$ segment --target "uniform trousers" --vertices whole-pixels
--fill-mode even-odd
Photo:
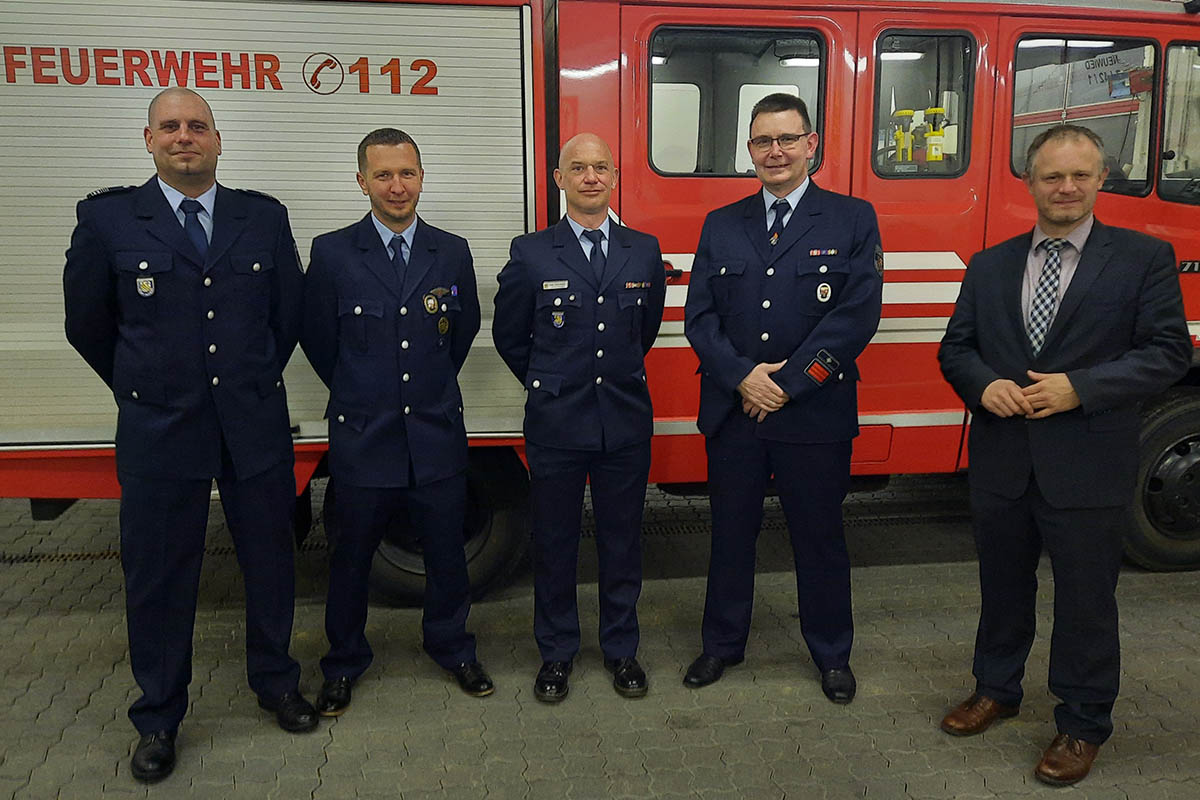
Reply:
[[[577,568],[584,488],[590,478],[599,574],[599,641],[605,659],[636,657],[640,637],[636,606],[642,583],[641,527],[651,455],[649,440],[609,451],[584,451],[547,447],[526,442],[526,454],[530,469],[535,591],[534,632],[543,661],[571,661],[581,648],[577,596]]]
[[[844,537],[841,504],[848,490],[851,442],[800,444],[757,438],[754,419],[736,412],[706,442],[712,523],[711,550],[702,630],[703,652],[732,663],[743,659],[751,625],[756,561],[756,543],[763,517],[763,500],[772,473],[786,519],[794,556],[801,631],[816,666],[822,671],[847,666],[853,640],[850,565]]]
[[[212,480],[175,480],[120,473],[121,495],[120,515],[122,564],[125,578],[127,623],[132,671],[143,695],[129,709],[129,717],[140,734],[176,729],[186,712],[191,671],[192,642]],[[249,685],[258,696],[272,698],[297,690],[300,668],[288,653],[294,614],[294,565],[292,515],[296,498],[292,458],[249,478],[236,478],[227,450],[222,446],[224,465],[216,484],[244,578],[246,601],[246,648]]]
[[[1115,594],[1122,554],[1121,509],[1112,507],[1066,509],[1051,507],[1032,478],[1024,494],[1012,500],[973,486],[970,493],[974,533],[979,559],[981,607],[973,664],[978,693],[1007,705],[1018,706],[1023,698],[1021,683],[1036,627],[1037,566],[1044,546],[1049,555],[1054,583],[1053,627],[1050,651],[1049,688],[1062,702],[1054,709],[1058,731],[1099,745],[1112,734],[1111,711],[1119,689],[1120,666],[1117,604]]]
[[[330,648],[320,665],[326,679],[345,677],[356,679],[369,667],[374,657],[365,632],[368,602],[368,578],[375,552],[391,527],[398,525],[417,541],[422,551],[426,577],[422,622],[424,650],[445,670],[476,659],[475,638],[465,628],[470,609],[470,585],[464,548],[466,472],[417,487],[361,487],[339,482],[333,511],[337,516],[337,536],[332,545],[325,625]]]

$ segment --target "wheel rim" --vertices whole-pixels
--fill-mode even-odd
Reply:
[[[1143,507],[1150,522],[1164,535],[1172,539],[1191,540],[1200,538],[1200,436],[1188,436],[1164,449],[1148,474],[1143,499]]]
[[[398,531],[389,531],[377,550],[378,555],[397,568],[414,574],[425,575],[423,554],[423,550],[417,538]],[[478,494],[469,480],[464,520],[465,554],[468,564],[483,550],[489,537],[491,528],[491,512],[478,501]]]

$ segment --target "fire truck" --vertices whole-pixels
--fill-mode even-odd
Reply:
[[[970,255],[1033,226],[1034,209],[1021,178],[1026,146],[1042,129],[1065,120],[1091,127],[1104,138],[1109,175],[1095,210],[1100,219],[1162,237],[1174,244],[1191,332],[1200,332],[1200,2],[1153,0],[1066,2],[735,0],[201,0],[188,4],[129,0],[7,0],[2,3],[0,249],[0,496],[30,498],[35,519],[54,515],[75,498],[117,498],[112,394],[64,341],[60,276],[77,200],[96,188],[144,182],[153,169],[141,146],[141,121],[150,97],[167,86],[189,86],[209,99],[224,139],[219,180],[272,193],[287,205],[302,255],[315,235],[351,223],[367,211],[354,180],[356,142],[372,128],[403,127],[421,144],[426,174],[421,216],[467,237],[474,253],[484,311],[483,327],[461,376],[471,450],[467,548],[473,587],[480,593],[511,570],[527,545],[522,429],[523,392],[491,347],[491,298],[512,237],[557,221],[563,205],[551,178],[560,144],[579,131],[593,131],[611,143],[622,175],[611,209],[622,224],[653,233],[662,244],[669,290],[663,326],[647,363],[655,414],[652,483],[693,485],[706,479],[704,447],[695,425],[698,400],[697,359],[683,335],[683,309],[693,255],[705,213],[758,189],[745,143],[752,104],[771,91],[793,92],[807,100],[821,142],[810,172],[819,186],[871,200],[878,213],[885,251],[883,313],[877,334],[860,359],[860,435],[854,444],[853,471],[862,476],[966,470],[969,414],[940,376],[935,355]],[[1162,570],[1200,567],[1200,395],[1195,368],[1181,384],[1145,406],[1136,498],[1128,510],[1127,553],[1137,563]],[[311,520],[308,489],[326,454],[325,389],[297,350],[285,374],[294,429],[300,528]],[[419,551],[398,527],[378,552],[372,582],[391,600],[419,599],[424,582]]]

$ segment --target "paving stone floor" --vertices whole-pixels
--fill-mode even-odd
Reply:
[[[1053,699],[1045,688],[1052,581],[1043,561],[1039,637],[1029,661],[1022,714],[973,739],[954,739],[937,730],[941,715],[970,691],[970,655],[978,606],[973,550],[961,513],[940,514],[935,506],[920,524],[849,518],[857,631],[853,663],[861,688],[854,704],[840,708],[825,701],[798,631],[789,553],[777,504],[771,501],[761,542],[754,625],[746,661],[713,686],[695,692],[680,686],[683,669],[697,653],[707,551],[707,502],[651,491],[640,656],[651,678],[650,695],[630,702],[614,695],[596,643],[595,552],[585,543],[580,566],[584,644],[565,703],[551,707],[534,701],[531,682],[539,662],[531,631],[532,593],[528,571],[475,606],[469,622],[498,689],[488,699],[469,698],[419,650],[419,610],[372,607],[369,631],[377,662],[357,686],[351,710],[308,735],[286,735],[256,703],[244,680],[243,594],[218,504],[214,503],[196,627],[191,709],[180,731],[178,768],[168,781],[148,789],[132,780],[127,766],[135,735],[124,713],[136,693],[128,666],[115,501],[79,502],[55,522],[34,522],[24,501],[0,501],[0,797],[45,798],[436,798],[915,798],[1061,797],[1142,800],[1200,798],[1200,584],[1195,573],[1152,574],[1127,566],[1120,581],[1124,681],[1115,714],[1116,732],[1085,783],[1054,790],[1035,782],[1031,769],[1053,734]],[[319,686],[326,556],[319,535],[297,557],[299,581],[293,651],[304,667],[302,686],[311,698]],[[961,501],[961,488],[949,483],[938,488],[951,506]]]

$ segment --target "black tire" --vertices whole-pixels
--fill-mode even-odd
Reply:
[[[494,587],[507,581],[523,560],[530,544],[527,523],[529,486],[527,470],[511,448],[480,447],[471,449],[467,477],[467,493],[465,527],[465,549],[472,596],[477,600]],[[425,587],[425,570],[420,546],[397,519],[374,556],[369,582],[373,598],[390,605],[417,606],[422,604]],[[335,482],[331,477],[325,492],[325,524],[330,546],[336,546],[336,518],[329,513],[336,494]]]
[[[1148,408],[1143,415],[1139,446],[1140,455],[1133,502],[1130,508],[1125,540],[1125,554],[1132,562],[1152,570],[1165,571],[1200,569],[1200,392],[1176,388]]]

